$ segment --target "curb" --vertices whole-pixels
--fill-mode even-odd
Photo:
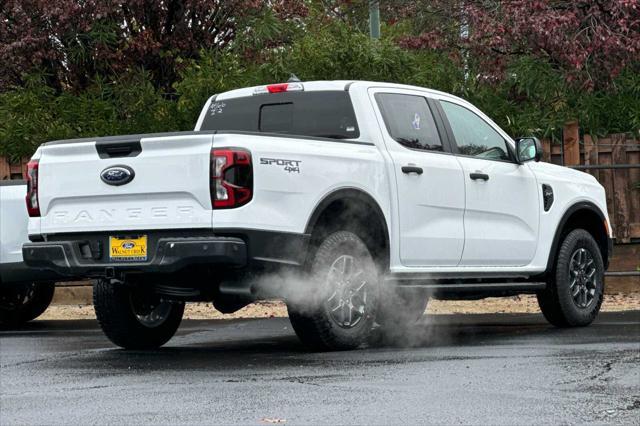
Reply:
[[[92,294],[92,283],[84,281],[83,282],[73,283],[65,282],[61,283],[57,283],[53,299],[51,305],[90,305],[93,303]]]

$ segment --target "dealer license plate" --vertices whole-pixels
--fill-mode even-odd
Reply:
[[[133,238],[120,238],[111,236],[109,242],[109,247],[110,259],[113,261],[147,261],[147,235],[139,236]]]

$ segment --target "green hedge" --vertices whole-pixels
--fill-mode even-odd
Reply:
[[[640,75],[637,64],[623,72],[616,81],[615,89],[608,93],[584,92],[571,88],[549,63],[522,57],[508,71],[510,77],[503,83],[496,85],[481,80],[442,53],[409,51],[399,47],[390,33],[377,42],[337,21],[329,24],[308,27],[306,32],[296,37],[285,47],[262,50],[260,57],[246,57],[239,48],[203,52],[200,59],[187,64],[174,87],[175,93],[163,93],[154,87],[149,76],[144,70],[134,69],[123,75],[94,78],[88,89],[81,93],[64,92],[57,94],[45,84],[45,76],[36,74],[28,77],[25,84],[0,94],[0,155],[16,158],[31,155],[40,143],[54,139],[192,129],[204,100],[213,94],[239,87],[285,81],[292,72],[304,81],[327,79],[354,79],[406,83],[450,92],[468,98],[514,136],[526,135],[551,136],[558,135],[563,122],[578,118],[584,131],[599,134],[640,130]]]

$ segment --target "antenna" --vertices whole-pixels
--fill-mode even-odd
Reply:
[[[301,81],[295,74],[291,73],[289,78],[287,82],[289,83],[292,82],[301,82]]]

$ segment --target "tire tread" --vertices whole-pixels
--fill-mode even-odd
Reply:
[[[0,324],[11,326],[19,325],[32,320],[38,317],[46,311],[52,300],[55,292],[55,283],[44,282],[46,283],[37,283],[34,291],[35,293],[32,299],[25,304],[13,310],[0,309]]]
[[[334,325],[320,307],[301,309],[293,304],[287,304],[289,317],[295,332],[304,345],[313,350],[319,351],[328,350],[348,350],[357,348],[366,340],[370,333],[375,315],[365,319],[366,323],[360,327],[359,332],[347,337],[340,330],[336,330]],[[362,240],[356,235],[348,231],[338,231],[327,236],[322,242],[315,253],[311,268],[312,277],[318,273],[318,268],[322,265],[330,264],[335,256],[335,249],[344,244],[350,245],[370,256],[369,251]]]
[[[547,282],[547,287],[536,295],[540,309],[548,322],[557,327],[568,327],[585,326],[594,321],[599,312],[604,297],[604,266],[600,250],[594,238],[588,231],[579,228],[571,231],[565,236],[558,250],[556,262]],[[572,301],[567,299],[567,294],[561,293],[568,284],[567,278],[564,269],[569,263],[575,248],[581,245],[587,247],[594,258],[599,276],[599,280],[602,284],[596,293],[597,298],[594,304],[585,315],[574,306]]]
[[[106,280],[99,280],[94,284],[93,295],[94,308],[99,325],[109,340],[118,346],[127,349],[153,349],[161,346],[171,339],[179,327],[184,311],[184,303],[173,303],[169,316],[165,322],[154,328],[148,328],[141,324],[134,315],[130,302],[130,296],[131,288],[124,284],[116,284]]]

